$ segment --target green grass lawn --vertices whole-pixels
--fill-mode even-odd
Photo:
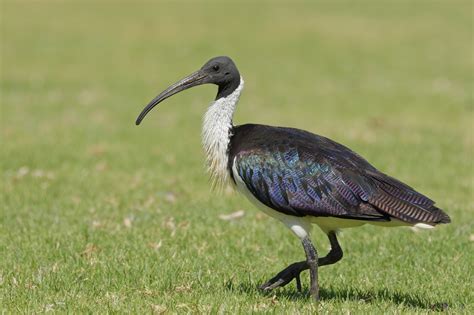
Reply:
[[[473,25],[472,2],[361,2],[274,4],[196,2],[169,3],[135,2],[1,1],[1,91],[0,308],[2,313],[74,312],[275,313],[421,313],[446,309],[454,313],[473,313],[474,212],[473,129]],[[325,135],[354,149],[383,171],[402,180],[434,199],[451,217],[453,222],[430,231],[416,232],[408,228],[364,227],[346,230],[339,236],[346,257],[338,264],[320,269],[321,303],[317,306],[293,284],[267,295],[255,288],[288,264],[305,257],[298,239],[280,223],[262,214],[236,192],[211,192],[200,142],[201,117],[216,92],[213,86],[199,87],[166,101],[151,113],[139,128],[133,122],[145,104],[169,84],[200,67],[208,58],[224,54],[233,57],[247,83],[235,119],[236,124],[251,122],[296,127]],[[315,227],[312,237],[322,256],[329,249],[326,237]],[[231,221],[220,220],[220,215],[244,210],[244,217]],[[303,284],[306,293],[310,279],[305,272]]]

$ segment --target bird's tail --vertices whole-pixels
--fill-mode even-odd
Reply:
[[[450,223],[451,221],[450,217],[442,210],[432,204],[431,205],[411,203],[405,200],[393,196],[384,192],[381,192],[368,201],[381,211],[386,213],[392,217],[407,223],[415,225],[418,224],[421,228],[425,225],[433,226],[439,224],[443,224]]]

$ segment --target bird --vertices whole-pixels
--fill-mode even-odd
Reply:
[[[231,185],[244,195],[263,212],[280,221],[299,238],[305,253],[305,259],[291,264],[259,287],[263,291],[271,291],[295,280],[298,291],[302,291],[300,273],[309,269],[310,282],[309,293],[314,301],[319,301],[318,267],[336,263],[344,256],[336,235],[341,229],[369,224],[380,226],[413,226],[421,228],[432,228],[439,224],[448,223],[452,220],[444,211],[436,206],[434,201],[402,182],[378,170],[365,159],[347,147],[323,136],[299,129],[255,124],[233,125],[233,116],[244,85],[244,81],[232,58],[220,55],[209,60],[200,69],[171,85],[149,102],[136,119],[136,125],[140,124],[146,115],[158,104],[175,94],[187,89],[204,84],[217,84],[217,94],[214,101],[210,103],[204,116],[202,127],[202,139],[208,170],[215,186]],[[330,249],[326,256],[320,257],[310,238],[312,225],[317,225],[328,237]]]

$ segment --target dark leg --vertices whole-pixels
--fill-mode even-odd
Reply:
[[[274,277],[264,284],[259,287],[261,289],[266,291],[270,291],[278,287],[282,287],[289,283],[294,279],[296,279],[297,288],[301,293],[301,288],[300,273],[305,270],[310,268],[306,260],[291,264],[286,268],[280,272]],[[329,253],[324,257],[318,259],[318,266],[323,266],[333,264],[340,260],[342,258],[343,254],[342,250],[338,242],[335,231],[328,232],[328,237],[331,245],[331,249]]]
[[[330,242],[331,247],[330,251],[326,256],[321,258],[317,261],[319,266],[330,265],[335,263],[342,259],[343,255],[343,252],[339,244],[337,238],[336,233],[335,231],[331,231],[328,233],[328,237]]]
[[[317,252],[311,241],[309,237],[305,237],[302,242],[305,252],[310,272],[310,293],[314,300],[319,301],[319,294],[318,271],[318,257]]]

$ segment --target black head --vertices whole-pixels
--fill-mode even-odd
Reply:
[[[230,94],[239,86],[240,82],[240,75],[238,70],[231,58],[225,56],[221,56],[210,59],[200,70],[208,75],[210,79],[210,83],[218,85],[219,89],[216,98],[217,99],[228,96]]]
[[[143,110],[136,120],[138,126],[149,111],[158,104],[167,98],[179,92],[195,86],[209,83],[218,85],[218,92],[216,98],[217,99],[230,95],[240,84],[240,74],[232,59],[226,56],[214,57],[203,65],[201,69],[195,72],[167,88],[151,101]]]

